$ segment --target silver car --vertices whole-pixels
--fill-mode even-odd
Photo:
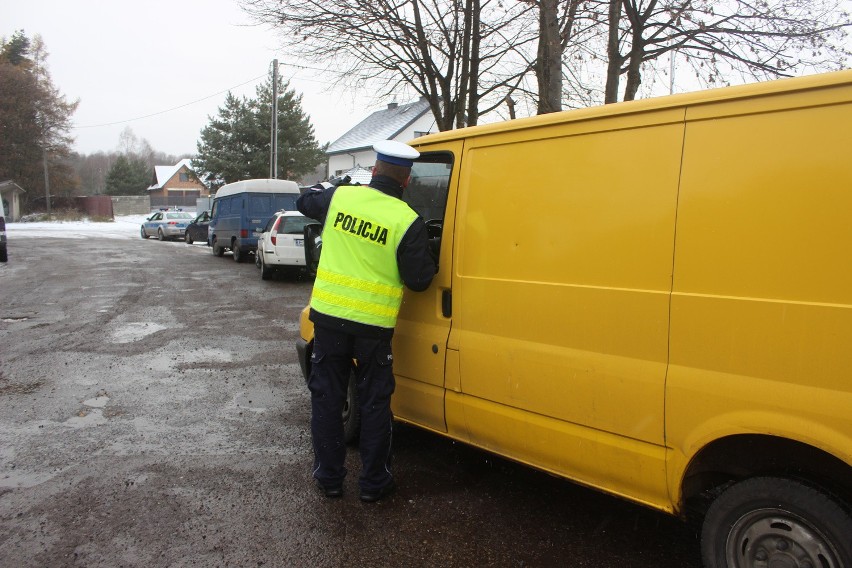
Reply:
[[[153,214],[142,224],[140,234],[142,239],[146,239],[152,236],[157,236],[159,240],[174,239],[178,238],[183,239],[187,226],[195,218],[191,213],[180,211],[158,211]]]

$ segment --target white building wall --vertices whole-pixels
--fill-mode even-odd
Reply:
[[[346,154],[336,154],[329,157],[328,166],[328,171],[331,176],[336,175],[341,172],[349,170],[356,166],[360,166],[366,168],[371,168],[375,163],[375,152],[371,149]],[[432,112],[428,112],[420,117],[393,139],[402,142],[407,143],[416,137],[414,133],[433,133],[437,132],[436,124]]]

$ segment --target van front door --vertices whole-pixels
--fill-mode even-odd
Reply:
[[[412,169],[412,179],[402,198],[427,222],[433,248],[439,251],[439,270],[429,288],[422,292],[405,291],[393,341],[394,369],[397,383],[391,406],[398,419],[446,433],[444,409],[444,371],[447,343],[451,322],[449,303],[451,296],[451,264],[455,195],[462,144],[457,142],[450,146],[441,144],[441,151],[430,151],[428,147],[420,148],[421,156]]]

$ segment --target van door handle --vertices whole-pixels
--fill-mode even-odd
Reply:
[[[452,315],[452,295],[451,290],[447,289],[442,291],[442,315],[446,318],[450,318]]]

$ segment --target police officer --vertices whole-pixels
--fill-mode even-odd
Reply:
[[[326,497],[340,497],[346,472],[342,414],[352,362],[356,362],[357,389],[361,415],[360,449],[362,469],[359,481],[360,499],[365,502],[377,501],[391,494],[396,487],[391,471],[392,415],[389,402],[395,387],[392,365],[391,341],[405,286],[416,292],[428,288],[438,268],[430,253],[425,222],[400,198],[410,179],[410,170],[419,153],[408,145],[387,140],[374,144],[377,160],[369,186],[314,187],[296,201],[299,212],[323,223],[323,247],[310,304],[310,318],[314,325],[314,341],[308,385],[311,392],[312,408],[311,428],[315,458],[313,475]]]

